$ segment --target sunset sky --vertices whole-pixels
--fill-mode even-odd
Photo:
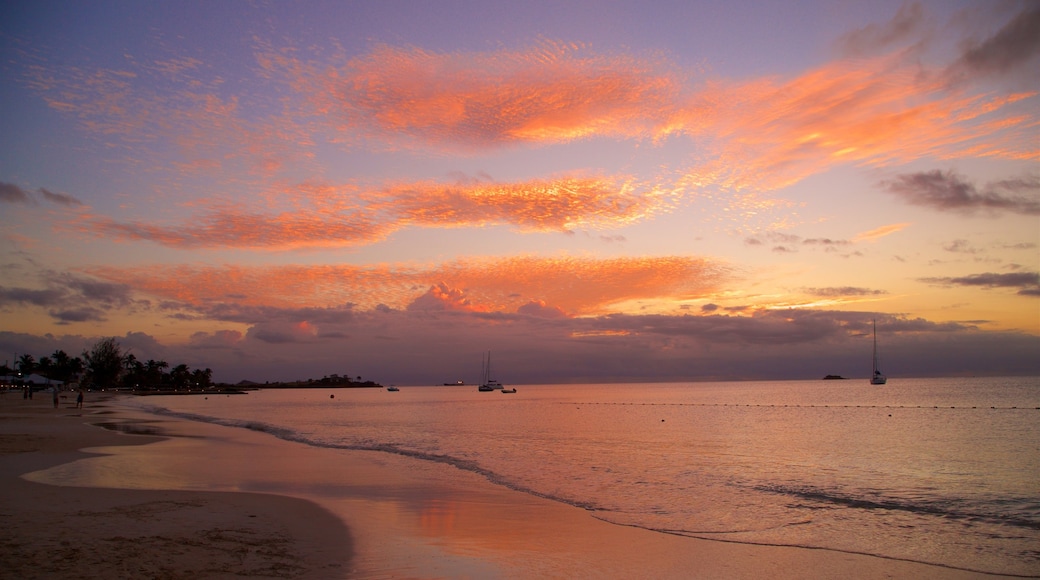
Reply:
[[[871,321],[876,319],[889,384],[904,376],[1040,373],[1040,3],[1024,1],[848,2],[58,2],[6,1],[0,9],[0,67],[0,363],[21,354],[80,353],[102,337],[112,336],[137,357],[212,368],[215,381],[302,379],[337,373],[401,385],[478,380],[483,352],[490,350],[502,383],[817,378],[829,373],[864,378],[871,373]]]

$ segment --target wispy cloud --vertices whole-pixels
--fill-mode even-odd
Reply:
[[[854,238],[854,241],[858,242],[863,241],[873,241],[900,231],[913,224],[904,222],[882,226],[878,228],[857,234]]]
[[[922,31],[921,7],[909,3],[891,21],[853,31],[839,42],[852,54],[869,44],[885,47],[882,55],[829,62],[791,77],[719,78],[653,53],[610,53],[577,43],[543,40],[517,48],[480,52],[440,52],[420,47],[383,45],[357,57],[313,49],[277,48],[257,38],[255,67],[233,86],[194,56],[151,61],[127,59],[124,67],[99,69],[34,62],[22,77],[51,107],[80,121],[80,126],[126,162],[151,173],[157,192],[196,212],[187,224],[174,224],[100,217],[90,222],[93,233],[123,239],[152,241],[177,248],[228,247],[262,250],[371,244],[404,227],[472,227],[500,223],[524,231],[564,231],[578,227],[620,227],[677,207],[675,201],[713,190],[727,191],[725,202],[745,215],[782,207],[764,195],[840,165],[891,166],[926,157],[988,156],[1018,159],[1036,158],[1033,117],[1021,110],[1035,93],[1003,94],[950,85],[899,49]],[[629,144],[633,149],[688,142],[697,161],[631,176],[575,172],[522,179],[504,183],[419,181],[309,186],[330,183],[327,152],[350,150],[445,152],[476,156],[522,148],[578,144],[593,139]],[[1031,55],[1035,11],[1028,11],[964,55],[973,66],[999,66],[1017,48]],[[28,192],[4,183],[0,201],[25,204]],[[76,198],[40,189],[40,198],[72,206]],[[239,211],[234,195],[256,196],[249,211]]]
[[[1040,215],[1040,178],[1034,176],[991,182],[980,188],[966,178],[951,171],[944,172],[935,170],[901,175],[882,184],[886,189],[911,204],[946,211],[955,211],[967,214],[982,212],[993,212],[1004,211],[1029,215]]]
[[[476,53],[443,53],[420,48],[382,46],[335,69],[313,65],[282,54],[261,54],[261,64],[274,73],[294,77],[293,86],[305,90],[315,109],[348,123],[340,128],[348,133],[359,130],[400,145],[402,137],[427,146],[467,149],[523,143],[560,143],[595,136],[645,139],[666,132],[667,111],[674,110],[683,86],[674,68],[666,62],[623,54],[599,54],[579,44],[544,40],[529,49]]]
[[[800,248],[813,249],[821,249],[826,252],[836,252],[854,245],[853,241],[843,239],[821,238],[805,238],[801,236],[779,232],[768,232],[745,238],[745,244],[752,246],[762,246],[767,243],[772,244],[772,251],[780,253],[789,253],[798,252]]]
[[[415,182],[392,185],[380,190],[358,193],[354,187],[308,186],[299,188],[304,199],[300,211],[266,215],[226,205],[187,224],[169,226],[147,223],[124,223],[105,217],[77,220],[77,227],[96,234],[127,240],[144,240],[179,248],[208,247],[230,247],[254,249],[287,249],[309,247],[332,247],[364,245],[383,240],[388,234],[406,227],[481,227],[489,225],[509,225],[521,231],[568,231],[572,228],[616,228],[645,219],[670,207],[675,201],[671,195],[651,185],[639,184],[629,177],[569,177],[509,183],[470,180],[449,184],[434,182]]]
[[[848,287],[825,287],[821,288],[817,287],[803,289],[803,291],[810,295],[822,297],[845,297],[874,296],[887,294],[887,291],[883,290],[846,286]]]
[[[993,35],[982,40],[966,43],[963,53],[948,69],[947,76],[960,80],[969,75],[985,74],[989,75],[1006,73],[1019,68],[1035,60],[1040,53],[1040,11],[1035,4],[1027,3],[1027,8],[1015,16]],[[1026,75],[1033,71],[1026,70]]]
[[[31,287],[21,286],[0,286],[0,309],[11,307],[36,307],[45,310],[50,317],[59,324],[92,321],[105,321],[107,313],[116,310],[122,310],[134,307],[138,303],[133,299],[130,287],[122,284],[102,281],[73,274],[48,271],[40,271],[34,276],[35,285]]]
[[[564,231],[577,226],[594,227],[618,227],[644,219],[656,211],[661,211],[668,207],[670,199],[652,186],[640,185],[633,178],[615,177],[566,177],[515,183],[472,182],[449,185],[434,183],[415,183],[389,187],[375,196],[371,206],[380,213],[399,216],[402,222],[423,226],[481,226],[491,224],[509,224],[523,230],[540,231]]]
[[[539,303],[543,315],[556,309],[575,316],[609,312],[612,305],[635,299],[687,299],[713,293],[729,275],[726,265],[702,259],[678,257],[596,259],[573,257],[548,258],[520,256],[500,259],[461,260],[427,268],[408,266],[342,266],[216,267],[92,268],[90,273],[103,280],[132,288],[139,293],[169,302],[171,306],[222,320],[261,320],[270,313],[264,309],[349,308],[345,311],[368,310],[384,305],[396,309],[501,312],[532,311],[531,302]]]
[[[52,192],[44,188],[38,188],[35,192],[27,190],[15,184],[3,182],[0,182],[0,203],[14,203],[33,204],[37,203],[37,198],[41,198],[46,201],[60,205],[73,207],[82,205],[82,202],[73,196],[66,194]]]
[[[902,6],[889,21],[882,23],[872,23],[851,31],[841,36],[835,41],[835,45],[844,56],[851,57],[860,57],[880,52],[913,40],[925,23],[926,19],[925,11],[919,2],[908,2]]]
[[[1040,273],[1032,272],[994,273],[989,272],[959,277],[932,277],[920,278],[919,281],[929,284],[940,285],[975,286],[989,288],[1018,288],[1018,294],[1029,296],[1040,296]]]
[[[271,215],[226,210],[202,216],[189,224],[167,226],[145,223],[122,223],[109,218],[99,217],[76,223],[86,231],[118,239],[138,241],[149,241],[176,248],[227,247],[251,249],[291,249],[311,247],[331,247],[367,244],[383,239],[392,229],[386,225],[377,223],[370,217],[361,212],[353,212],[342,215],[324,216],[311,213],[286,213]]]
[[[838,165],[888,166],[926,157],[957,157],[967,155],[1028,158],[1037,154],[1029,136],[1029,118],[1016,118],[1005,108],[1032,95],[998,96],[952,92],[894,56],[867,60],[832,62],[790,80],[762,79],[744,83],[718,82],[697,98],[711,103],[711,114],[706,118],[698,112],[695,123],[683,124],[685,131],[707,141],[715,158],[690,170],[689,181],[695,184],[712,184],[735,189],[779,189]]]

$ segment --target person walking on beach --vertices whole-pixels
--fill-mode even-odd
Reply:
[[[57,387],[53,387],[52,389],[53,401],[53,406],[56,410],[57,409],[59,405],[59,392]]]
[[[76,408],[80,409],[83,407],[84,395],[83,391],[84,390],[80,389],[77,395],[76,404]]]

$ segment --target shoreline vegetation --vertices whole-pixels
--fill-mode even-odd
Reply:
[[[61,349],[38,360],[31,354],[16,355],[13,368],[6,363],[0,366],[0,390],[25,390],[27,396],[39,391],[103,391],[124,392],[136,395],[239,394],[255,389],[328,388],[382,388],[382,384],[347,375],[331,374],[318,379],[258,383],[246,380],[233,384],[212,382],[212,369],[191,369],[187,364],[179,364],[172,367],[166,361],[151,359],[142,362],[131,352],[125,351],[114,337],[101,339],[79,357],[72,357]]]
[[[242,381],[234,385],[219,383],[204,389],[115,389],[115,391],[139,396],[164,395],[238,395],[264,389],[347,389],[370,388],[384,388],[381,384],[371,381],[341,381],[331,382],[324,380],[311,380],[302,381],[256,383],[249,381]]]

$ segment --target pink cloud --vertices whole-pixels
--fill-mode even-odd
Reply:
[[[267,308],[290,309],[326,309],[352,305],[363,311],[383,305],[397,309],[514,312],[532,302],[575,315],[610,312],[616,304],[636,299],[685,299],[711,294],[730,276],[724,265],[700,258],[672,257],[595,259],[591,258],[518,256],[509,258],[455,261],[427,268],[384,265],[367,267],[338,265],[248,267],[242,266],[206,267],[189,266],[124,268],[104,267],[90,269],[90,273],[105,281],[122,283],[140,293],[177,304],[186,309],[214,315]]]
[[[510,225],[522,231],[566,231],[574,227],[619,227],[642,220],[669,207],[674,201],[668,194],[625,177],[559,177],[551,179],[509,183],[477,182],[450,184],[431,182],[404,183],[356,196],[353,187],[335,187],[306,184],[285,195],[299,198],[297,211],[266,214],[226,205],[195,218],[189,223],[168,226],[144,223],[122,222],[108,218],[77,219],[75,227],[92,233],[123,240],[148,241],[176,248],[221,247],[280,250],[313,247],[339,247],[371,244],[404,227],[478,227],[497,224]]]

